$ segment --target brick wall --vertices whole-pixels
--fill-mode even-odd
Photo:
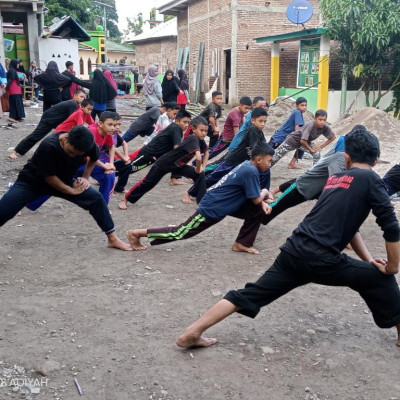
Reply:
[[[219,85],[223,90],[226,86],[225,77],[225,60],[224,54],[227,49],[232,49],[232,68],[236,73],[236,80],[230,89],[237,99],[244,95],[254,96],[263,94],[269,101],[270,79],[270,44],[257,45],[253,38],[296,31],[302,29],[286,19],[286,10],[289,0],[271,0],[268,6],[264,0],[198,0],[188,6],[187,10],[178,14],[178,47],[190,47],[188,69],[192,99],[193,95],[198,61],[199,44],[204,41],[205,45],[201,91],[208,91],[210,78],[216,70],[220,75]],[[281,86],[295,86],[296,81],[297,57],[297,50],[296,45],[285,45],[282,53],[281,72]],[[306,25],[311,28],[318,26],[318,8],[319,0],[311,0],[315,12],[313,17]],[[237,21],[232,28],[232,20]],[[294,79],[291,73],[294,69]],[[296,52],[291,54],[292,49]]]
[[[144,67],[145,71],[147,71],[148,67],[153,64],[159,64],[159,72],[163,73],[170,68],[175,71],[177,59],[177,38],[165,38],[152,41],[148,41],[144,43],[136,43],[136,66]]]
[[[239,5],[237,13],[238,27],[237,49],[238,53],[237,72],[237,90],[238,96],[245,94],[250,96],[263,95],[269,101],[270,83],[270,44],[258,45],[253,39],[257,37],[269,36],[303,29],[291,23],[286,16],[286,8],[289,3],[285,0],[270,1],[270,5],[266,6],[265,0],[238,0]],[[281,77],[279,86],[295,87],[296,81],[298,43],[281,43],[281,54],[280,71]],[[318,0],[311,0],[314,10],[314,16],[305,25],[309,28],[317,27],[319,22],[318,11]],[[245,49],[248,44],[248,50]]]

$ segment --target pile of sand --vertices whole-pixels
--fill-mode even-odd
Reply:
[[[373,133],[382,141],[387,142],[396,141],[399,139],[400,127],[400,121],[383,111],[372,107],[366,107],[356,112],[350,116],[342,120],[340,120],[332,124],[332,128],[336,134],[343,134],[349,132],[352,128],[354,126],[358,124],[364,125],[367,129]]]
[[[295,108],[295,100],[291,98],[285,97],[278,97],[273,104],[272,103],[268,112],[268,118],[267,122],[266,127],[264,131],[268,138],[269,139],[272,135],[285,121],[289,117],[291,113]],[[311,112],[307,111],[304,115],[305,122],[309,121],[313,119],[313,115]]]
[[[366,107],[356,112],[350,116],[342,120],[335,122],[331,126],[335,134],[339,135],[347,133],[356,125],[359,124],[363,125],[379,138],[381,151],[381,163],[374,169],[381,175],[389,169],[391,165],[400,162],[400,143],[399,139],[400,135],[400,121],[383,111],[372,107]]]

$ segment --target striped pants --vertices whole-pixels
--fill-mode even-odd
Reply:
[[[166,243],[177,240],[187,239],[197,235],[223,219],[208,219],[196,211],[193,215],[189,217],[186,221],[178,226],[171,227],[155,228],[147,229],[147,235],[151,245],[157,245]],[[255,205],[251,200],[247,200],[238,211],[237,211],[229,215],[244,220],[243,224],[236,239],[237,242],[247,247],[251,247],[255,241],[264,213],[261,205]]]

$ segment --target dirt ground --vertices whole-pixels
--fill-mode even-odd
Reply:
[[[258,256],[234,253],[230,249],[241,222],[229,217],[206,232],[190,240],[151,248],[143,252],[125,252],[107,249],[105,237],[88,213],[65,201],[52,198],[34,213],[24,208],[22,215],[7,223],[0,231],[0,399],[54,399],[72,400],[80,398],[74,382],[76,377],[86,398],[93,400],[142,400],[156,399],[207,400],[288,399],[311,400],[346,399],[363,400],[400,399],[399,365],[400,349],[395,347],[396,331],[377,328],[363,300],[349,289],[309,285],[295,290],[263,310],[255,321],[236,314],[209,331],[209,335],[219,338],[219,343],[208,349],[182,350],[175,345],[175,340],[182,330],[231,289],[243,287],[246,282],[255,280],[268,268],[279,252],[278,248],[312,207],[312,202],[289,210],[261,229],[255,245],[262,253]],[[118,235],[124,239],[126,229],[179,224],[195,211],[195,205],[183,205],[180,200],[185,187],[170,187],[166,176],[157,187],[125,212],[118,210],[119,195],[113,195],[110,205]],[[32,153],[13,162],[7,158],[7,149],[32,131],[40,116],[40,109],[27,109],[27,119],[14,130],[0,129],[1,141],[0,187],[2,195]],[[377,257],[386,255],[381,232],[370,215],[361,232],[372,253]],[[273,186],[295,176],[300,172],[286,169],[289,155],[272,169]],[[398,158],[399,144],[391,140],[381,155],[391,163],[379,165],[378,172],[382,175]],[[307,158],[300,163],[304,170],[312,165]],[[129,103],[120,100],[119,106],[129,112]],[[131,177],[132,184],[146,173],[142,172]],[[47,368],[45,379],[34,371]],[[142,140],[130,141],[130,148],[135,149]],[[124,119],[123,129],[131,123]]]

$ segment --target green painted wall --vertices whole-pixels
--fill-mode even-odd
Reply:
[[[24,35],[5,33],[3,37],[12,40],[15,42],[13,48],[11,52],[5,52],[5,57],[12,59],[20,59],[24,61],[24,68],[29,69],[30,62],[29,55],[29,47],[27,37]]]
[[[300,89],[296,88],[280,88],[279,91],[279,96],[288,96],[296,98],[301,96],[306,98],[307,100],[307,109],[314,114],[317,109],[317,105],[318,91],[313,89],[307,90],[297,95],[294,95],[300,91]]]

